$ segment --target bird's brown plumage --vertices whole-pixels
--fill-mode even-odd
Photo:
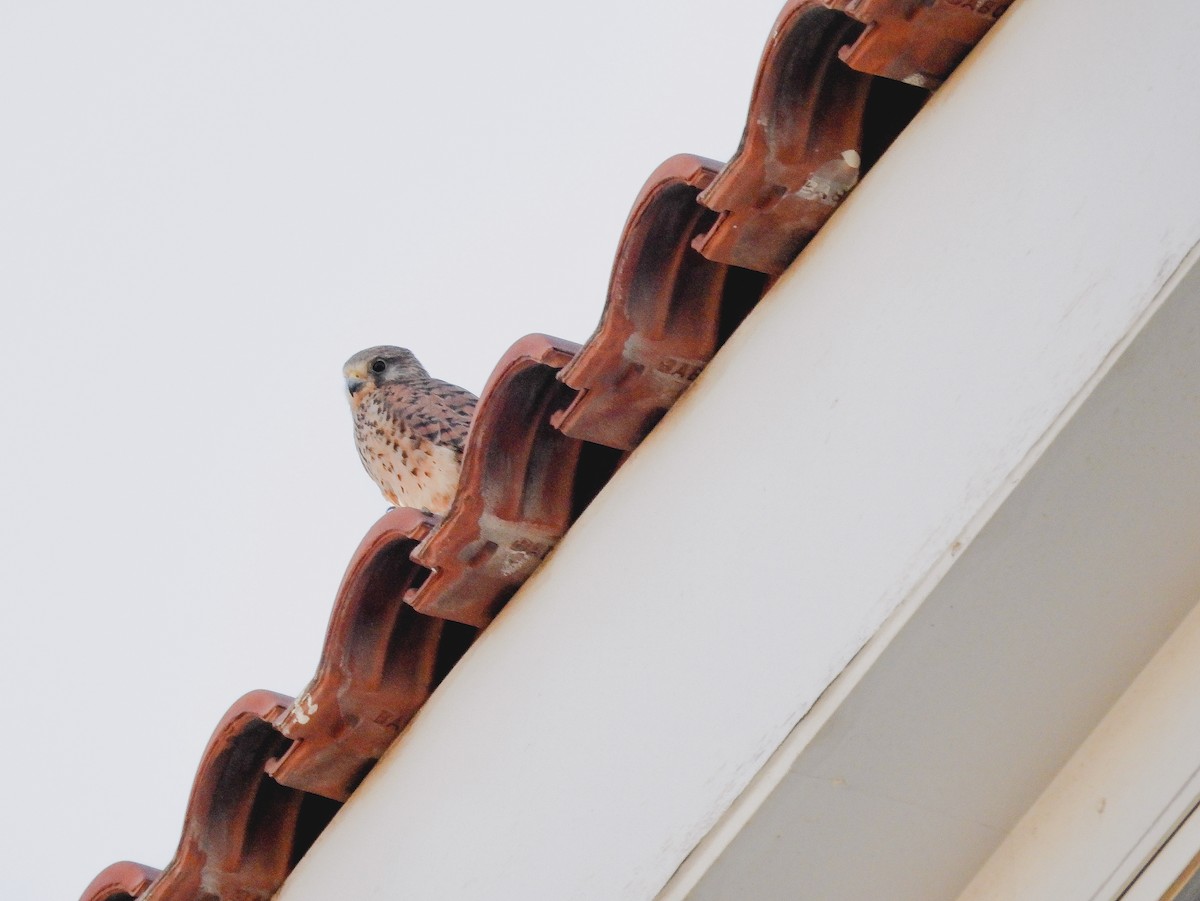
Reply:
[[[401,347],[377,346],[358,353],[346,362],[344,369],[354,423],[356,447],[365,468],[391,503],[444,515],[450,504],[458,481],[464,447],[477,400],[474,394],[452,384],[431,377],[411,352]]]

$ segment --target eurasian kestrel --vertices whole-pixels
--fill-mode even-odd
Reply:
[[[375,346],[353,355],[343,368],[354,424],[355,442],[364,467],[390,503],[445,515],[457,487],[465,441],[478,398],[464,389],[432,377],[408,349],[392,346]]]

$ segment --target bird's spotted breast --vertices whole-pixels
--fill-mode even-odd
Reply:
[[[423,509],[440,515],[447,511],[453,498],[461,466],[462,451],[475,402],[475,396],[460,388],[427,377],[403,382],[387,382],[364,388],[351,396],[356,445],[365,469],[391,504]]]

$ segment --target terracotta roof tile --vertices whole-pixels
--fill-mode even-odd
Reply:
[[[855,70],[926,88],[937,87],[1010,5],[1010,0],[841,0],[827,0],[825,5],[843,12],[867,26],[854,44],[839,51],[839,58]]]
[[[142,894],[160,874],[159,870],[129,861],[121,861],[108,866],[96,876],[82,894],[82,901],[130,901]]]
[[[369,531],[354,554],[338,591],[316,676],[274,724],[292,742],[282,755],[267,762],[266,771],[284,785],[340,801],[345,800],[431,693],[451,663],[459,657],[475,636],[475,630],[422,615],[404,603],[404,595],[426,579],[430,571],[409,559],[414,548],[430,532],[437,519],[410,508],[391,509]]]
[[[482,395],[468,438],[458,493],[444,520],[407,509],[391,509],[365,535],[339,588],[317,672],[298,700],[264,691],[247,694],[225,714],[201,758],[176,855],[163,871],[123,861],[102,871],[83,894],[83,901],[265,901],[470,644],[550,551],[623,460],[706,365],[720,345],[924,102],[929,92],[888,78],[930,87],[941,80],[1004,9],[996,0],[793,0],[783,9],[764,53],[741,146],[728,166],[688,155],[674,156],[657,169],[638,196],[620,241],[601,323],[584,347],[536,334],[518,341],[500,361]]]
[[[692,155],[675,155],[656,169],[638,195],[624,229],[613,266],[607,300],[597,331],[562,371],[560,379],[580,391],[568,408],[556,417],[553,424],[572,437],[625,450],[634,448],[707,364],[718,347],[764,292],[767,283],[763,274],[711,261],[691,250],[692,239],[710,229],[715,216],[697,203],[697,195],[711,184],[722,164]]]
[[[514,344],[496,367],[483,393],[467,441],[457,496],[445,518],[416,549],[412,559],[433,571],[424,584],[409,593],[407,600],[422,613],[484,627],[549,552],[617,466],[617,456],[610,451],[585,453],[584,443],[555,429],[550,420],[570,402],[573,392],[558,380],[558,371],[578,353],[579,345],[542,335],[530,335]]]
[[[736,155],[699,197],[700,203],[720,214],[712,228],[693,243],[709,259],[773,274],[781,273],[860,179],[863,114],[874,79],[839,62],[839,48],[856,41],[863,28],[862,24],[814,0],[793,1],[780,14],[763,57],[754,86],[746,129]]]
[[[116,901],[124,896],[151,901],[198,901],[211,898],[241,901],[268,901],[340,805],[323,798],[284,786],[267,776],[265,765],[284,750],[289,742],[273,725],[293,699],[269,691],[255,691],[240,698],[222,718],[203,753],[187,808],[182,837],[172,860],[161,873],[126,862],[106,869],[89,887],[83,901]]]

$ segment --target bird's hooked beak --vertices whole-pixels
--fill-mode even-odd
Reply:
[[[349,395],[352,397],[367,384],[367,373],[365,367],[358,364],[348,363],[343,369],[343,374]]]

